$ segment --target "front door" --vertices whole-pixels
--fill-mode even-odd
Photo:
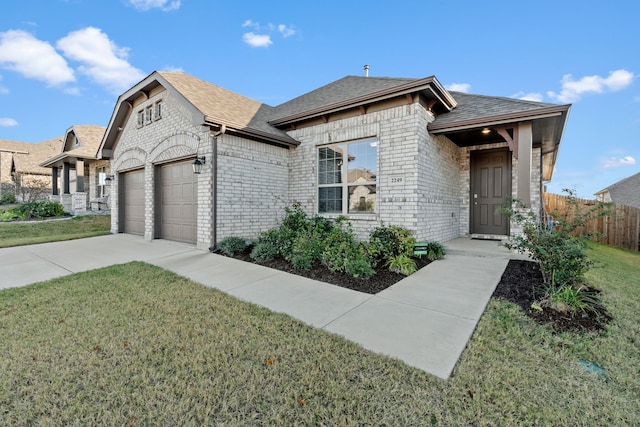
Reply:
[[[507,149],[498,151],[477,151],[472,153],[471,158],[471,234],[508,235],[509,231],[509,223],[507,217],[500,214],[500,208],[508,203],[510,192],[511,173],[510,166],[510,153]]]

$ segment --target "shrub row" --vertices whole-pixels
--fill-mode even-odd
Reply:
[[[40,219],[52,217],[56,217],[65,215],[64,209],[60,203],[51,201],[35,201],[37,202],[25,203],[0,213],[0,221],[24,220],[35,219]]]
[[[286,212],[280,226],[261,233],[250,254],[251,258],[258,262],[265,262],[279,256],[287,260],[295,269],[311,269],[316,263],[320,263],[333,272],[342,272],[357,278],[368,278],[374,276],[376,268],[387,267],[396,272],[407,275],[415,272],[416,266],[413,256],[415,240],[410,231],[400,226],[386,226],[382,224],[371,231],[369,241],[360,242],[356,239],[350,222],[343,215],[334,220],[318,216],[309,217],[302,209],[299,203],[295,203],[290,207],[285,208]],[[233,256],[246,250],[246,241],[237,237],[228,237],[218,245],[223,253]],[[430,242],[432,250],[427,257],[432,260],[441,258],[444,254],[444,247],[436,242]]]

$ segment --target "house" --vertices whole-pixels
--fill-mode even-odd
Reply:
[[[640,208],[640,172],[623,179],[594,194],[597,200],[604,202],[611,202],[618,204]]]
[[[77,214],[91,209],[104,210],[109,210],[108,175],[110,171],[110,162],[106,160],[98,160],[96,155],[106,128],[102,126],[92,125],[75,125],[66,130],[61,147],[58,152],[41,163],[42,167],[48,168],[52,177],[51,199],[60,202],[66,211]]]
[[[38,143],[32,143],[4,140],[0,140],[0,194],[12,193],[20,200],[38,199],[50,191],[52,184],[51,171],[38,165],[59,150],[62,138],[58,137]]]
[[[99,159],[110,159],[114,178],[112,193],[112,231],[192,243],[205,250],[230,235],[252,238],[280,222],[284,208],[296,200],[309,213],[334,218],[346,214],[358,236],[365,239],[372,228],[382,223],[402,225],[412,231],[417,239],[445,241],[462,236],[503,238],[518,231],[498,210],[514,196],[531,209],[540,212],[543,181],[550,181],[570,106],[506,98],[450,92],[433,76],[419,79],[347,76],[275,107],[250,99],[182,72],[154,72],[119,97],[100,147]]]

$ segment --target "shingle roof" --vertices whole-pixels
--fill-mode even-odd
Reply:
[[[13,157],[13,154],[9,152],[4,152],[0,151],[0,178],[2,183],[6,183],[11,182],[11,165]],[[28,143],[8,140],[4,140],[0,139],[0,150],[23,151],[29,151],[32,145]]]
[[[284,132],[267,123],[273,115],[273,107],[230,91],[182,72],[157,72],[211,121],[216,123],[220,123],[240,130],[251,129],[274,136],[280,139],[294,143],[295,141]]]
[[[29,154],[14,154],[13,161],[16,173],[35,174],[51,175],[51,169],[40,166],[44,161],[60,151],[62,137],[58,137],[35,144],[26,144],[27,148],[25,151],[29,151]]]
[[[640,208],[640,172],[618,181],[604,189],[594,194],[599,194],[608,191],[611,197],[611,199],[614,203],[619,204],[636,207]]]
[[[50,167],[64,159],[69,158],[96,159],[99,147],[105,132],[106,127],[95,125],[75,125],[67,130],[60,152],[55,155],[44,160],[41,164],[46,167]],[[80,144],[77,148],[69,148],[70,137],[73,133]]]
[[[451,95],[455,98],[458,103],[457,107],[448,113],[438,115],[432,124],[438,125],[503,115],[536,110],[537,109],[558,106],[555,104],[522,100],[502,97],[479,95],[451,91]]]
[[[347,76],[343,78],[333,82],[286,102],[275,107],[273,113],[273,119],[287,117],[300,112],[313,110],[325,106],[345,101],[365,95],[418,80],[411,78],[391,78],[385,77],[381,78],[373,77],[351,76]]]

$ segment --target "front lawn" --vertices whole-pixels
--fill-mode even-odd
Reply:
[[[69,218],[41,221],[0,222],[0,248],[75,239],[110,234],[110,215],[87,215]]]
[[[640,310],[640,255],[595,244],[589,255],[603,267],[590,270],[589,281],[600,289],[613,318],[602,333],[555,333],[528,318],[517,305],[500,299],[492,299],[450,380],[444,381],[399,362],[370,352],[346,340],[192,282],[174,274],[143,263],[133,263],[77,274],[35,285],[0,292],[0,417],[5,425],[342,425],[493,425],[640,425],[640,378],[638,374],[640,327],[637,315]]]

